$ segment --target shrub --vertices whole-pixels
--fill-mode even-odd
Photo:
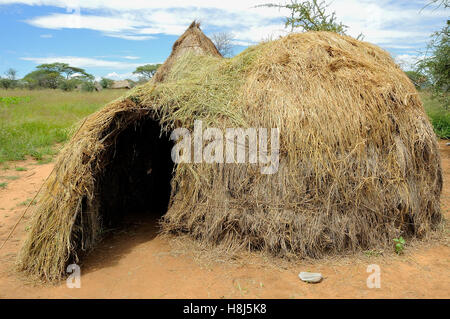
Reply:
[[[114,81],[110,79],[106,78],[102,78],[99,83],[102,87],[102,88],[106,89],[111,87],[113,85]]]
[[[93,82],[87,81],[85,82],[83,82],[81,86],[81,90],[85,92],[93,92],[95,89],[95,84]]]
[[[64,91],[73,91],[77,86],[80,82],[79,80],[74,79],[71,79],[67,80],[62,80],[59,85],[59,88]]]

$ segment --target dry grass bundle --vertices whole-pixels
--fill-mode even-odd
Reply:
[[[115,196],[108,196],[112,185],[128,184],[113,190],[122,198],[128,196],[126,188],[136,190],[124,176],[145,175],[147,167],[136,164],[126,172],[120,169],[130,164],[125,145],[134,151],[149,146],[144,141],[168,140],[166,133],[177,127],[192,128],[194,119],[201,119],[206,127],[280,127],[280,169],[275,175],[261,175],[258,166],[250,164],[179,164],[174,167],[164,166],[171,179],[170,206],[160,222],[165,234],[186,234],[208,245],[220,244],[231,249],[249,249],[262,250],[278,256],[317,257],[389,245],[398,236],[421,238],[438,227],[442,220],[439,203],[442,181],[439,153],[435,136],[413,85],[388,54],[376,46],[332,33],[313,32],[292,35],[250,48],[234,58],[227,60],[214,55],[199,55],[190,50],[172,60],[163,77],[134,89],[125,97],[113,102],[88,118],[82,129],[62,151],[37,207],[31,231],[20,256],[19,269],[50,280],[59,279],[69,261],[76,259],[80,252],[92,248],[101,236],[101,231],[116,214],[126,213],[126,204],[117,213]],[[162,156],[158,145],[152,142],[150,149],[135,162],[153,161]],[[159,196],[147,191],[143,205],[150,206]],[[144,129],[147,122],[152,128]]]
[[[222,57],[218,50],[210,39],[204,35],[200,28],[200,23],[194,21],[180,38],[173,45],[171,54],[162,66],[158,70],[153,79],[156,82],[162,82],[169,73],[176,60],[187,52],[193,52],[199,55],[209,55],[218,57]]]

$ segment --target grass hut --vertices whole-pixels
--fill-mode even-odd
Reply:
[[[327,255],[345,253],[391,245],[395,237],[422,238],[438,227],[442,220],[439,201],[442,185],[441,169],[437,141],[414,86],[388,53],[374,45],[348,37],[326,32],[301,33],[253,46],[231,59],[222,58],[212,43],[200,30],[194,22],[175,44],[171,55],[151,81],[134,89],[88,117],[79,130],[61,152],[37,204],[29,234],[19,257],[19,268],[29,274],[50,280],[61,279],[67,264],[76,261],[102,238],[102,231],[120,223],[124,215],[132,211],[160,208],[162,233],[185,234],[210,246],[220,244],[228,247],[265,251],[278,256],[319,258]],[[254,164],[184,163],[174,165],[170,155],[173,144],[168,137],[176,127],[193,128],[195,120],[202,120],[204,127],[280,128],[280,162],[277,174],[261,174],[260,167]]]
[[[131,83],[127,80],[120,80],[118,81],[114,81],[111,86],[110,88],[113,89],[131,89],[132,87]]]
[[[98,82],[94,82],[94,90],[98,92],[102,91],[103,89],[102,85]]]

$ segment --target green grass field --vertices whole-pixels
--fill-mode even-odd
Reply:
[[[0,90],[0,163],[17,160],[24,160],[28,155],[43,163],[48,162],[57,151],[55,146],[66,141],[78,123],[85,117],[123,94],[124,90],[104,90],[100,92],[65,92],[58,90],[38,90],[34,91],[24,90]],[[438,136],[445,139],[450,139],[450,112],[444,108],[426,92],[422,92],[421,96],[426,110]]]
[[[437,100],[432,98],[430,93],[425,92],[421,92],[421,98],[428,116],[434,128],[435,132],[437,136],[443,139],[450,139],[450,110],[444,108],[442,104]]]
[[[124,94],[124,90],[104,90],[100,92],[65,92],[58,90],[0,90],[0,163],[13,160],[22,160],[29,156],[44,162],[56,153],[55,145],[66,141],[69,137],[71,132],[79,121],[111,101]]]

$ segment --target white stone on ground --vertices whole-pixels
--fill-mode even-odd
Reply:
[[[304,272],[300,272],[299,275],[299,277],[302,281],[310,283],[317,283],[321,282],[323,278],[322,275],[323,274],[318,273]]]

